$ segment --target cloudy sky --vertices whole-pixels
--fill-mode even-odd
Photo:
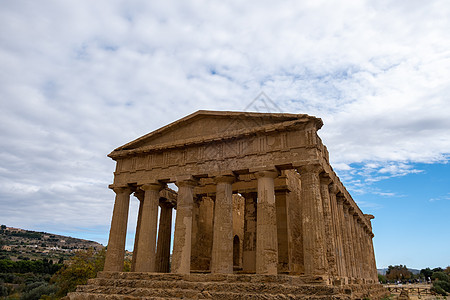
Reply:
[[[319,133],[330,152],[332,164],[347,187],[364,212],[374,214],[375,249],[379,268],[398,263],[417,268],[450,266],[450,237],[449,228],[450,198],[450,84],[450,3],[444,0],[407,1],[177,1],[0,0],[0,223],[10,226],[70,235],[95,240],[106,245],[115,194],[106,187],[111,181],[115,163],[106,156],[112,149],[199,109],[224,110],[244,110],[263,91],[282,112],[305,113],[321,117],[325,125]],[[137,202],[133,199],[130,214],[128,247],[131,251]],[[266,108],[262,105],[250,109],[264,112]]]

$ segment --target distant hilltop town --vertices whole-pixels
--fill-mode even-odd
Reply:
[[[55,261],[64,260],[76,252],[93,248],[97,251],[103,248],[103,245],[96,242],[59,235],[43,232],[39,232],[33,231],[1,225],[0,232],[0,259],[10,259],[14,261],[19,260],[29,260],[39,259],[46,257]]]

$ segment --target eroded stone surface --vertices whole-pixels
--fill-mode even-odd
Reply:
[[[161,298],[230,299],[245,295],[246,299],[265,299],[263,295],[273,295],[266,299],[295,299],[307,291],[310,298],[351,299],[383,292],[382,288],[378,285],[372,239],[371,215],[364,215],[329,165],[328,151],[317,134],[322,125],[321,119],[303,114],[284,114],[233,112],[199,111],[116,149],[108,155],[117,162],[112,187],[117,194],[111,226],[105,269],[116,272],[112,278],[105,274],[71,297],[82,297],[82,292],[95,298],[96,292],[122,297]],[[170,272],[174,274],[133,273],[122,275],[124,245],[130,195],[133,191],[141,202],[139,211],[132,271]],[[169,271],[169,257],[172,209],[177,209],[171,267]],[[159,203],[161,210],[158,241],[156,241],[157,207]],[[176,183],[178,192],[165,188],[168,183]],[[167,290],[154,284],[167,281]],[[323,288],[328,294],[322,295]]]

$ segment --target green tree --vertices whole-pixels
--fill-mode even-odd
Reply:
[[[387,283],[387,279],[385,275],[379,274],[378,275],[378,281],[384,284]]]
[[[412,274],[405,265],[394,265],[396,266],[389,265],[386,274],[386,278],[390,280],[397,280],[401,281],[410,279],[412,276]]]
[[[443,271],[450,276],[450,266],[447,266],[445,270]]]
[[[443,272],[434,272],[431,278],[434,280],[449,282],[450,282],[450,276]]]
[[[433,271],[428,267],[429,268],[422,269],[421,268],[420,273],[427,281],[429,277],[430,279],[433,273]]]
[[[432,290],[435,292],[444,296],[447,296],[450,291],[450,276],[448,275],[444,272],[441,272],[437,271],[439,272],[434,272],[432,276],[433,281],[433,285]]]
[[[77,285],[87,284],[88,279],[96,277],[97,272],[103,270],[105,258],[105,248],[96,253],[92,248],[86,251],[81,251],[76,253],[63,268],[54,275],[51,281],[55,283],[59,288],[56,295],[61,297],[66,295],[69,292],[75,291]]]

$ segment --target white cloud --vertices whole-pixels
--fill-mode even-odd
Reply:
[[[448,193],[448,194],[433,198],[430,198],[429,201],[431,202],[440,201],[445,200],[443,201],[448,200],[446,201],[450,200],[450,193]]]
[[[105,188],[111,182],[114,163],[104,156],[116,147],[198,109],[241,110],[261,91],[265,91],[285,112],[306,113],[323,118],[325,125],[319,133],[330,150],[332,164],[349,183],[363,191],[371,181],[418,172],[410,163],[447,161],[450,147],[449,71],[450,67],[449,4],[445,1],[376,1],[302,1],[216,2],[208,1],[166,2],[84,1],[19,1],[3,1],[0,20],[0,176],[3,188],[0,192],[1,218],[12,225],[47,223],[74,225],[81,214],[86,225],[108,225],[114,195]],[[45,207],[48,213],[34,214],[40,207]],[[363,165],[363,169],[354,169],[355,162]],[[354,176],[361,176],[365,179],[357,183]]]

